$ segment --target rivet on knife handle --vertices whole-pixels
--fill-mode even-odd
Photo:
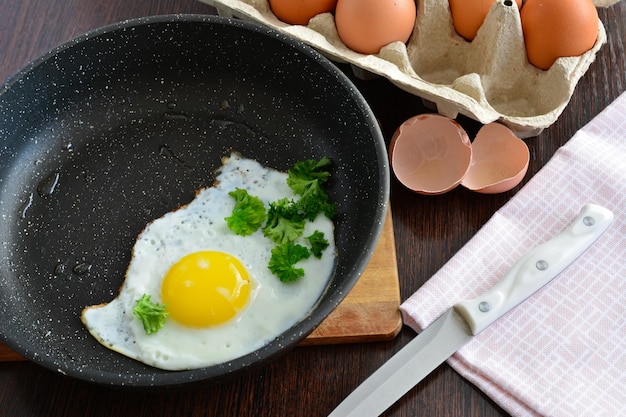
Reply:
[[[474,335],[478,334],[493,322],[519,304],[549,282],[569,265],[589,247],[606,229],[612,221],[614,215],[608,209],[592,204],[586,204],[582,209],[577,219],[559,235],[527,252],[509,271],[503,278],[488,291],[476,299],[459,302],[453,306],[463,317]]]

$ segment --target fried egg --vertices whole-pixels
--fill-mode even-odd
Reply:
[[[282,198],[296,198],[286,182],[287,174],[263,166],[257,162],[232,153],[217,172],[215,186],[200,190],[192,202],[151,222],[137,238],[123,284],[117,297],[107,304],[89,306],[82,311],[81,319],[88,330],[98,341],[108,348],[152,366],[168,370],[194,369],[226,362],[250,353],[264,346],[306,316],[326,288],[334,266],[335,250],[332,221],[320,214],[315,221],[306,224],[303,236],[308,236],[317,230],[322,232],[329,243],[320,260],[313,256],[297,263],[306,273],[295,282],[283,283],[269,270],[268,265],[274,243],[264,236],[261,229],[248,236],[238,236],[228,229],[225,218],[231,215],[235,200],[227,193],[239,187],[261,199],[265,205]],[[136,301],[145,294],[150,295],[153,302],[165,304],[168,315],[163,327],[155,333],[147,334],[140,321],[132,314]]]

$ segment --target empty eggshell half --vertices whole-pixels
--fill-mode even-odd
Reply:
[[[469,169],[472,158],[472,148],[468,135],[461,126],[452,119],[436,114],[423,114],[410,118],[398,127],[392,138],[390,146],[390,159],[392,170],[399,181],[408,188],[418,193],[431,195],[444,193],[456,187],[462,181]]]
[[[530,155],[529,150],[525,142],[518,138],[512,131],[502,124],[496,122],[482,126],[472,144],[472,161],[468,171],[461,183],[464,187],[479,193],[492,194],[508,191],[519,184],[527,172]]]

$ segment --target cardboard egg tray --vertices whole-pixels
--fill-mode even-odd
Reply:
[[[485,124],[498,121],[506,125],[520,138],[536,136],[545,128],[554,123],[567,105],[579,80],[594,60],[597,52],[607,39],[604,27],[600,21],[597,41],[590,51],[581,56],[561,58],[547,71],[536,68],[527,61],[518,9],[512,1],[496,0],[474,41],[468,42],[455,32],[447,0],[419,0],[415,28],[407,44],[396,42],[384,46],[377,55],[360,54],[348,48],[340,39],[331,13],[320,14],[311,19],[307,26],[291,25],[281,21],[272,13],[267,0],[199,0],[215,7],[220,15],[257,22],[289,35],[313,47],[333,61],[350,64],[358,78],[382,76],[401,89],[420,97],[440,114],[452,118],[462,114]],[[618,0],[593,0],[597,7],[607,7]]]

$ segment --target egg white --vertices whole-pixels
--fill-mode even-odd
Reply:
[[[179,370],[199,368],[229,361],[261,348],[304,317],[323,293],[334,267],[335,249],[333,223],[322,214],[314,222],[306,224],[303,236],[307,236],[316,230],[322,231],[330,244],[320,260],[312,256],[296,265],[305,269],[305,276],[293,283],[283,283],[268,270],[268,264],[274,244],[264,236],[260,229],[250,236],[238,236],[228,229],[224,218],[230,216],[235,201],[227,193],[239,187],[258,197],[266,204],[284,197],[295,198],[294,194],[286,183],[287,174],[263,166],[257,162],[232,153],[218,172],[215,186],[200,190],[194,200],[186,206],[166,214],[148,225],[136,240],[124,283],[117,297],[111,303],[87,307],[81,315],[81,319],[91,334],[106,347],[152,366],[168,370]],[[252,282],[249,304],[235,318],[221,325],[202,329],[190,328],[179,324],[168,318],[164,327],[155,333],[147,335],[141,323],[132,313],[136,300],[144,294],[150,294],[153,302],[160,302],[162,278],[173,264],[185,255],[202,250],[218,250],[237,257],[247,269]]]

